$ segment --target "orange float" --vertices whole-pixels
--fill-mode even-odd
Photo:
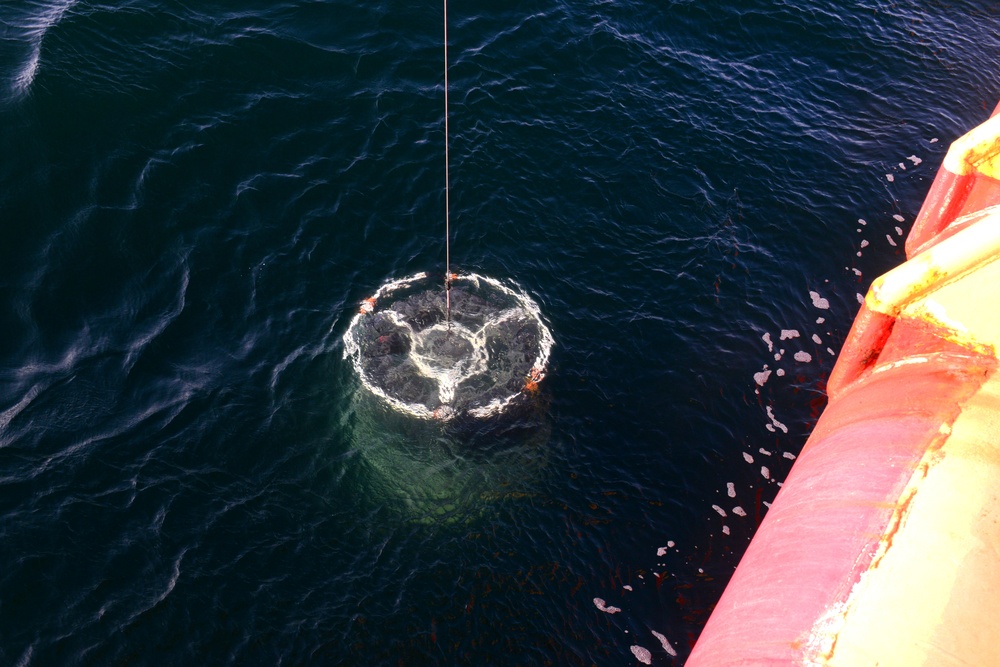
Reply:
[[[689,667],[751,665],[882,666],[1000,665],[1000,373],[1000,114],[1000,105],[990,119],[953,143],[906,241],[907,262],[873,281],[829,380],[827,406],[709,620],[687,663]]]

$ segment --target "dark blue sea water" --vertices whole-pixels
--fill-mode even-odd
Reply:
[[[824,384],[870,279],[902,260],[901,244],[950,141],[986,117],[1000,96],[1000,10],[994,2],[966,0],[721,0],[535,0],[454,2],[450,7],[452,267],[515,281],[538,302],[555,338],[550,374],[542,384],[543,411],[531,424],[497,423],[469,433],[393,415],[359,389],[341,340],[359,301],[388,279],[445,268],[442,7],[431,2],[390,1],[4,0],[0,13],[0,665],[630,665],[647,650],[653,665],[681,665],[823,406]]]

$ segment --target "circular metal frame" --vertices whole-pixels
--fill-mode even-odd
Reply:
[[[462,414],[481,419],[502,413],[520,397],[538,392],[538,383],[545,377],[553,339],[536,303],[518,288],[478,274],[451,275],[450,317],[441,305],[445,303],[444,287],[430,284],[426,272],[385,283],[372,296],[362,301],[344,336],[345,357],[350,359],[364,387],[395,409],[423,419],[449,420]]]

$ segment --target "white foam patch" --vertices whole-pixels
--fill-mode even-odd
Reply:
[[[652,657],[650,651],[643,647],[637,645],[633,645],[629,648],[637,660],[641,663],[648,665],[652,664]]]
[[[604,599],[594,597],[593,601],[598,610],[609,614],[613,614],[621,612],[621,609],[616,607],[607,605]]]
[[[772,426],[780,429],[784,433],[788,434],[788,430],[787,426],[777,420],[775,417],[771,406],[766,406],[766,411],[767,415],[771,422],[768,426]]]
[[[677,652],[670,643],[664,635],[652,629],[651,632],[659,641],[664,651],[669,655],[673,657],[677,657]]]
[[[812,356],[810,353],[803,351],[797,351],[792,357],[797,361],[803,363],[807,363],[812,361]]]
[[[819,309],[829,309],[829,301],[822,297],[818,293],[814,291],[809,292],[812,302],[813,306]]]

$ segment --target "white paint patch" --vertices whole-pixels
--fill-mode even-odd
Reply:
[[[659,640],[664,651],[669,655],[673,657],[677,657],[677,652],[670,643],[664,635],[654,630],[651,630],[651,633]]]
[[[821,338],[816,334],[813,334],[811,338],[817,344],[821,344],[822,342]]]
[[[828,347],[827,346],[826,351],[832,356],[836,356],[836,354],[834,350],[832,348]]]
[[[856,293],[856,297],[859,304],[863,304],[864,302],[864,296],[859,293]]]
[[[859,224],[866,227],[867,223],[864,219],[859,218],[858,221]]]
[[[961,333],[967,333],[968,329],[963,323],[950,317],[947,312],[945,306],[939,302],[933,299],[928,298],[924,300],[923,310],[930,315],[933,319],[949,328]],[[0,426],[3,426],[2,421],[0,421]]]
[[[599,598],[594,598],[593,601],[598,610],[609,614],[613,614],[621,612],[621,609],[613,606],[608,606],[603,599]]]
[[[906,158],[908,160],[912,162],[914,166],[917,166],[921,164],[923,160],[915,155],[911,155]]]
[[[623,585],[623,589],[630,592],[633,591],[633,587],[630,585]]]
[[[780,368],[776,370],[776,375],[780,377],[785,375],[785,373],[784,369],[780,369]]]
[[[632,645],[630,648],[633,654],[639,662],[648,665],[652,663],[650,651],[638,645]]]
[[[752,464],[754,461],[752,455],[746,452],[743,452],[743,457],[747,463]]]
[[[827,299],[821,297],[818,293],[814,291],[809,292],[812,302],[813,306],[819,309],[829,309],[829,303]]]
[[[869,244],[870,243],[866,240],[862,240],[860,244],[860,247],[863,248],[867,247]]]
[[[885,176],[887,181],[889,182],[893,182],[894,180],[894,176],[891,174],[886,174]]]
[[[769,333],[763,333],[762,340],[767,344],[769,353],[773,351],[773,344]]]
[[[762,455],[769,456],[773,454],[769,451],[764,449],[765,448],[760,448],[759,451]]]
[[[762,476],[766,479],[770,480],[770,472],[767,466],[762,466],[760,470]]]
[[[732,509],[732,514],[742,517],[746,517],[747,515],[746,511],[740,506],[737,506]]]
[[[858,277],[862,276],[862,272],[858,269],[857,268],[853,268],[852,270]]]
[[[790,460],[794,460],[797,458],[796,457],[793,453],[789,452],[783,452],[783,457]]]
[[[735,484],[730,481],[727,485],[727,495],[731,498],[736,498]]]
[[[666,555],[667,551],[667,547],[659,547],[657,550],[657,556],[660,557]]]
[[[794,354],[793,357],[795,360],[803,363],[807,363],[811,361],[812,357],[810,353],[803,351],[799,351]]]
[[[799,331],[792,329],[782,329],[780,335],[780,340],[785,340],[789,339],[798,338],[800,335]]]
[[[815,320],[817,324],[821,324],[825,322],[825,318],[823,317],[819,317]]]
[[[766,364],[761,372],[755,373],[753,377],[755,381],[758,386],[763,386],[767,381],[771,373],[771,372],[768,368]]]
[[[727,525],[723,525],[722,530],[723,534],[728,535],[730,535],[730,529]]]
[[[902,215],[898,214],[894,214],[892,217],[898,222],[903,222],[905,219]]]
[[[727,515],[726,511],[724,509],[717,505],[712,505],[712,509],[716,511],[721,517],[726,517]]]
[[[932,143],[937,143],[939,140],[937,137],[930,139],[929,143],[934,144]]]
[[[897,245],[895,241],[890,235],[886,234],[886,238],[888,242],[891,246],[896,247]]]
[[[671,540],[670,539],[667,543],[667,545],[670,549],[671,548],[675,547],[675,542]]]
[[[903,230],[898,226],[897,226],[894,228],[898,236],[902,236],[903,234]]]

